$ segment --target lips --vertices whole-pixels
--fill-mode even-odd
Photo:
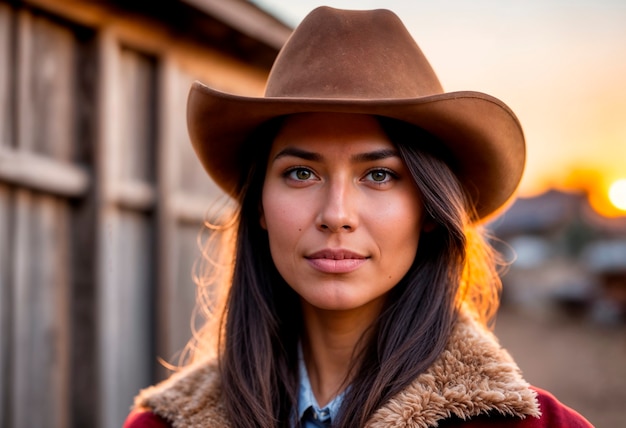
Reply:
[[[362,255],[351,251],[340,249],[324,249],[305,257],[307,261],[312,267],[320,272],[334,274],[349,273],[356,270],[368,260],[368,257]]]

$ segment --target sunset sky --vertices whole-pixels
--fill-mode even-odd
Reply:
[[[259,5],[294,27],[311,9],[322,4],[345,9],[389,8],[400,16],[432,64],[446,91],[473,90],[484,92],[501,99],[516,112],[525,130],[528,152],[526,170],[520,189],[522,197],[537,194],[549,187],[584,188],[593,193],[596,200],[608,200],[608,187],[617,180],[626,178],[626,1],[620,0],[445,0],[436,2],[389,0],[329,0],[325,2],[302,0],[291,2],[279,0],[254,0]]]

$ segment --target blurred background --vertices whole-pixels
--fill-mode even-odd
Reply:
[[[0,426],[8,428],[37,427],[120,427],[138,390],[168,375],[160,360],[174,363],[188,339],[195,293],[191,270],[199,255],[198,241],[207,210],[221,196],[197,162],[188,141],[184,107],[189,86],[196,79],[228,92],[260,96],[273,59],[295,25],[319,2],[305,0],[296,2],[228,0],[99,1],[30,0],[0,2]],[[528,159],[519,197],[505,214],[488,225],[510,263],[504,282],[503,304],[495,326],[502,343],[516,358],[527,379],[583,413],[597,428],[626,426],[626,170],[626,3],[620,0],[421,1],[326,1],[328,5],[350,9],[383,7],[393,9],[403,20],[434,67],[446,90],[479,90],[504,100],[519,116],[527,135]]]

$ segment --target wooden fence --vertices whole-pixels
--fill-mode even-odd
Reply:
[[[172,359],[190,337],[189,325],[195,290],[191,278],[192,264],[199,255],[196,242],[206,210],[219,194],[197,162],[188,141],[184,116],[189,83],[198,78],[225,88],[260,93],[266,68],[249,66],[222,53],[180,42],[166,32],[91,6],[58,8],[63,2],[47,2],[58,5],[51,9],[0,3],[0,425],[7,428],[46,427],[120,427],[135,394],[141,388],[165,376],[156,358]]]

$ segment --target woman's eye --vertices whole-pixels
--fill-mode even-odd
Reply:
[[[384,181],[387,177],[388,174],[384,171],[375,171],[371,173],[370,173],[373,181],[380,182]]]
[[[296,168],[289,171],[288,172],[288,177],[295,180],[302,181],[310,180],[313,176],[313,174],[310,170],[303,168]]]
[[[366,176],[366,178],[373,182],[378,183],[384,183],[394,178],[394,176],[390,171],[384,170],[374,170],[369,172]]]

